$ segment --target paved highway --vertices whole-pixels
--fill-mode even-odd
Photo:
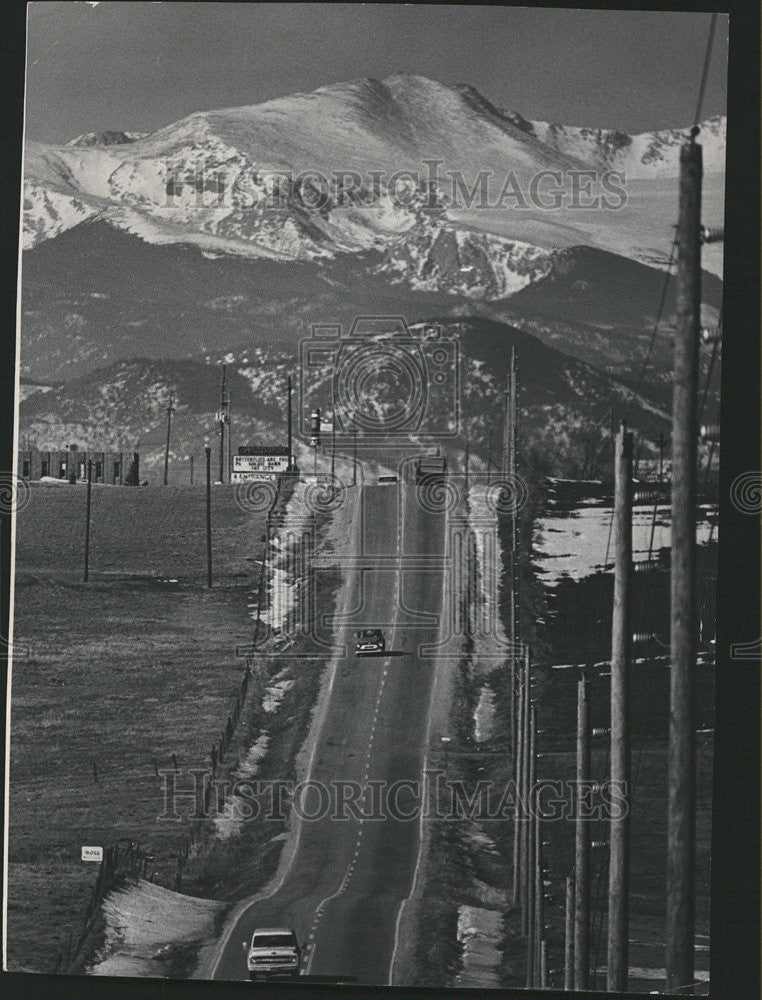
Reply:
[[[229,929],[212,974],[216,979],[248,979],[243,944],[258,926],[293,926],[304,949],[302,971],[315,975],[347,975],[364,984],[388,984],[398,912],[412,885],[419,848],[418,798],[414,789],[399,782],[421,782],[435,663],[417,656],[419,646],[436,641],[437,627],[430,621],[422,626],[420,613],[438,616],[442,595],[442,572],[436,569],[401,569],[401,559],[406,556],[442,557],[446,517],[421,509],[413,486],[396,484],[363,487],[364,519],[362,566],[351,580],[357,612],[336,631],[348,654],[339,661],[324,721],[314,752],[309,779],[330,786],[332,782],[353,782],[364,790],[356,811],[371,812],[371,796],[397,783],[397,815],[365,820],[346,808],[342,820],[328,815],[313,821],[303,821],[292,861],[272,894],[252,902]],[[366,625],[385,628],[388,655],[358,658],[354,654],[353,631]],[[306,798],[305,809],[318,809],[317,793]],[[384,565],[374,565],[374,556],[384,557]]]

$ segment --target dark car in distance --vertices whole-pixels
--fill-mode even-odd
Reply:
[[[384,654],[385,650],[385,639],[382,630],[377,628],[365,629],[357,631],[355,635],[355,651],[357,656]]]

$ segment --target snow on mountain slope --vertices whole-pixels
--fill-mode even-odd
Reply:
[[[196,113],[148,135],[125,132],[89,133],[62,147],[28,142],[25,157],[24,247],[28,249],[95,214],[151,243],[192,243],[211,252],[277,260],[328,259],[372,249],[386,252],[389,271],[404,280],[404,267],[412,266],[411,281],[433,281],[433,275],[415,271],[423,246],[447,244],[462,251],[479,246],[480,274],[459,282],[473,297],[510,294],[520,275],[531,274],[544,252],[570,245],[570,232],[587,211],[587,223],[580,228],[594,246],[663,264],[666,227],[661,200],[640,192],[637,216],[565,204],[554,208],[521,203],[542,171],[561,177],[560,190],[568,202],[572,173],[584,169],[625,171],[628,178],[663,182],[676,188],[678,146],[683,133],[675,130],[628,136],[620,132],[568,127],[528,121],[517,113],[498,109],[470,86],[449,87],[423,77],[398,74],[383,80],[366,79],[335,84],[255,105]],[[711,119],[702,131],[707,171],[723,169],[725,119]]]
[[[132,132],[108,130],[102,132],[91,132],[83,134],[68,142],[67,145],[72,146],[104,146],[130,143],[146,136],[149,133],[139,132]]]
[[[677,175],[679,171],[679,149],[686,136],[687,129],[667,129],[632,135],[616,130],[572,127],[544,122],[530,122],[533,133],[547,146],[567,155],[581,159],[592,167],[624,171],[630,180]],[[726,117],[716,116],[702,123],[699,141],[703,148],[704,173],[724,173],[725,167]]]
[[[390,275],[394,282],[407,281],[413,288],[430,291],[442,291],[479,299],[498,299],[511,295],[549,272],[552,265],[552,254],[528,243],[501,239],[490,234],[456,230],[440,223],[391,248],[377,271]]]
[[[54,237],[93,216],[97,213],[97,208],[78,198],[33,182],[26,182],[24,190],[24,248]]]

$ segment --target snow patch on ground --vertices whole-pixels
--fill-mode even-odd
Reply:
[[[216,943],[215,921],[226,905],[215,901],[187,896],[140,879],[136,884],[111,892],[104,902],[102,911],[105,924],[105,944],[88,972],[93,975],[155,977],[165,975],[176,947],[196,945],[203,951]]]
[[[456,985],[462,987],[496,987],[500,985],[498,972],[501,956],[499,949],[501,933],[501,912],[465,905],[458,907],[458,920],[457,937],[462,947],[462,959],[463,967],[456,977]]]
[[[489,685],[484,685],[481,689],[479,701],[474,712],[474,729],[476,742],[482,742],[490,738],[493,732],[496,707],[494,691]]]
[[[537,520],[533,543],[535,569],[544,585],[550,587],[556,586],[562,579],[580,580],[604,570],[607,548],[609,564],[613,558],[613,537],[609,542],[613,510],[611,506],[581,506],[564,515],[548,515]],[[633,507],[633,559],[637,561],[647,558],[650,550],[654,559],[662,548],[669,548],[671,544],[670,509],[668,505],[657,507],[655,521],[653,504]],[[697,543],[708,544],[710,534],[717,541],[717,528],[712,532],[713,507],[705,506],[699,509],[697,528]]]
[[[309,512],[305,496],[307,484],[298,482],[286,505],[283,519],[271,536],[268,558],[268,588],[270,599],[268,606],[261,611],[260,619],[274,632],[280,632],[285,628],[296,606],[299,587],[302,583],[300,576],[305,570],[294,556],[293,547],[295,539],[300,539],[309,522]]]
[[[292,679],[279,680],[266,688],[263,699],[263,708],[266,713],[272,713],[276,712],[285,695],[293,686],[295,682],[293,678]]]
[[[505,630],[500,612],[500,589],[504,581],[510,586],[509,566],[504,565],[498,533],[498,517],[491,494],[492,487],[485,483],[472,486],[468,494],[468,524],[475,538],[478,567],[478,585],[477,606],[474,610],[476,625],[473,636],[473,649],[472,662],[476,671],[481,665],[486,672],[505,661],[510,651],[510,642]]]
[[[234,793],[226,797],[222,810],[213,820],[214,834],[218,840],[225,841],[240,834],[250,806],[238,795]],[[235,781],[247,781],[255,778],[258,773],[261,762],[266,755],[270,742],[270,736],[265,730],[250,748],[244,761],[232,774]]]

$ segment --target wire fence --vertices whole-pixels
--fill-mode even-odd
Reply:
[[[253,656],[246,656],[244,668],[236,692],[218,739],[211,744],[206,762],[209,780],[204,782],[202,795],[198,805],[202,807],[200,818],[209,821],[205,824],[193,823],[176,848],[174,869],[162,875],[151,864],[157,859],[136,840],[122,840],[105,848],[83,917],[81,928],[77,934],[70,928],[66,946],[58,952],[54,965],[54,972],[71,972],[81,965],[89,950],[89,940],[96,926],[105,899],[111,892],[131,881],[142,879],[176,891],[182,891],[183,877],[189,861],[197,852],[208,831],[214,818],[224,807],[224,801],[220,798],[216,781],[222,769],[229,770],[237,765],[230,756],[250,691],[254,689],[255,697],[261,701],[264,679],[254,665]],[[293,491],[292,476],[284,487],[278,476],[275,495],[268,511],[259,579],[257,585],[257,604],[254,646],[258,638],[258,628],[267,600],[267,572],[271,522],[277,508],[286,504]],[[154,757],[150,762],[157,780],[162,775],[157,761]],[[171,758],[174,772],[180,771],[177,757],[174,753]]]

